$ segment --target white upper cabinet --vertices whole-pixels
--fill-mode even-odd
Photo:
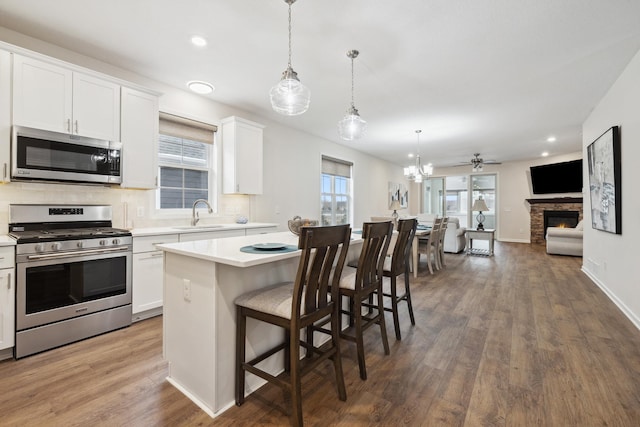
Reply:
[[[32,58],[14,54],[13,67],[13,122],[17,125],[114,141],[120,141],[120,86],[115,83]]]
[[[157,188],[157,151],[159,116],[159,105],[157,96],[122,86],[122,124],[121,133],[123,148],[122,175],[122,187],[131,188]]]
[[[10,178],[9,166],[10,164],[10,149],[11,127],[11,54],[7,51],[0,50],[0,182],[9,182]]]
[[[222,130],[223,190],[224,194],[262,194],[263,190],[263,125],[237,117],[232,116],[222,120],[221,126]]]

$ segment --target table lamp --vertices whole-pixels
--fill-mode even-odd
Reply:
[[[489,209],[483,199],[479,198],[479,199],[475,200],[472,207],[472,211],[478,211],[479,213],[476,218],[478,222],[477,229],[478,230],[484,230],[483,222],[485,219],[485,217],[482,212],[484,211],[488,211]]]
[[[394,225],[397,224],[398,219],[398,215],[397,210],[402,208],[398,200],[393,200],[391,203],[390,207],[393,211],[392,215],[391,215]]]

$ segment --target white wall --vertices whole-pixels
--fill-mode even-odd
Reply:
[[[634,323],[640,329],[640,251],[638,243],[640,239],[640,197],[636,184],[640,181],[640,169],[636,163],[640,156],[640,51],[634,58],[593,111],[583,125],[583,151],[586,159],[586,147],[611,126],[620,125],[622,158],[621,173],[622,205],[622,234],[618,235],[596,230],[589,226],[591,219],[590,209],[585,209],[584,254],[583,269],[610,297]],[[589,206],[588,192],[585,196],[585,207]],[[589,179],[585,169],[585,180]]]
[[[160,100],[160,110],[219,125],[221,119],[231,115],[236,115],[265,125],[264,136],[264,194],[257,196],[235,196],[218,194],[218,213],[210,217],[201,213],[202,222],[233,222],[237,215],[245,215],[255,222],[276,222],[282,230],[286,229],[286,221],[296,215],[318,219],[320,211],[320,159],[323,154],[353,162],[355,204],[354,221],[355,227],[371,215],[388,215],[388,181],[403,182],[402,168],[335,143],[284,126],[260,116],[225,105],[187,91],[174,88],[111,65],[0,27],[0,41],[46,55],[144,86],[162,93]],[[0,232],[7,232],[8,204],[13,203],[96,203],[113,205],[114,211],[114,225],[124,227],[124,210],[127,206],[135,227],[143,227],[173,224],[187,224],[188,216],[182,218],[154,216],[154,190],[124,190],[120,188],[76,185],[29,183],[14,182],[0,186]],[[140,207],[145,212],[141,218],[136,215]]]
[[[583,197],[582,193],[573,193],[534,195],[532,191],[529,167],[534,166],[568,161],[582,158],[582,152],[576,152],[563,155],[520,161],[508,162],[498,165],[484,165],[482,174],[497,174],[498,211],[497,215],[496,238],[501,241],[525,243],[530,243],[530,207],[526,199],[539,198],[570,197]],[[437,168],[434,172],[434,176],[472,175],[470,166],[463,167]]]

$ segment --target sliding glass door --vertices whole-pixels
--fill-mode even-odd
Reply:
[[[488,174],[486,175],[471,175],[471,180],[472,196],[471,205],[476,199],[483,198],[489,210],[482,212],[485,217],[483,224],[485,229],[496,229],[496,208],[497,204],[496,195],[496,174]],[[477,218],[478,212],[472,212],[472,216],[471,220],[472,228],[477,228],[478,223]]]
[[[458,218],[461,225],[465,226],[468,222],[468,214],[470,206],[468,195],[468,178],[465,174],[460,176],[446,176],[446,216]]]
[[[434,214],[440,217],[444,216],[444,189],[445,181],[443,177],[437,177],[435,178],[429,178],[424,180],[422,184],[422,208],[421,212],[427,214]]]

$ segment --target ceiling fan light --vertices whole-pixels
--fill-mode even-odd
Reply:
[[[338,122],[339,133],[342,139],[349,140],[359,139],[365,135],[367,126],[367,122],[360,117],[357,110],[352,106],[343,119]]]

